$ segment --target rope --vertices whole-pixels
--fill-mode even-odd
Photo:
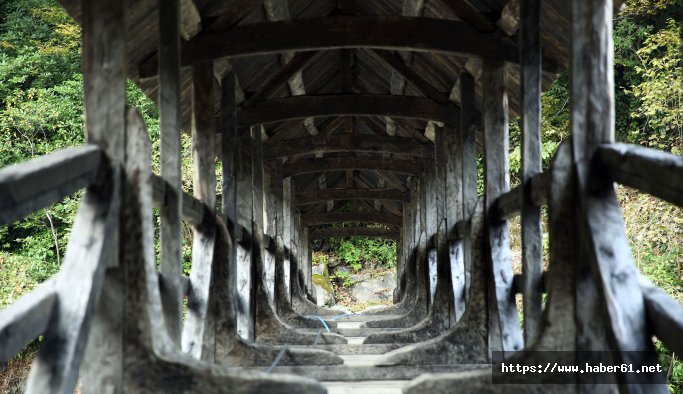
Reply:
[[[279,363],[288,349],[289,345],[285,344],[278,354],[275,359],[266,372],[268,374],[272,373]],[[318,319],[323,325],[327,333],[331,333],[331,331],[325,320],[321,316],[313,315],[308,315],[304,317]],[[312,345],[314,346],[318,344],[321,338],[323,333],[323,328],[317,331],[316,337]],[[354,315],[357,315],[357,313],[348,313],[332,317],[330,320],[335,320],[342,317]]]

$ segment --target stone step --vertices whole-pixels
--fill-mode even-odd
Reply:
[[[351,382],[339,381],[327,382],[323,382],[323,384],[327,389],[329,394],[401,394],[403,389],[410,381],[405,381],[397,380],[395,381],[373,381]]]
[[[290,346],[291,348],[306,349],[312,349],[327,350],[339,355],[345,355],[364,354],[368,355],[379,354],[383,354],[406,345],[407,344],[371,344],[363,345],[362,342],[364,338],[346,338],[349,342],[348,344],[328,345],[318,345],[312,346],[306,345],[294,346]]]
[[[272,373],[278,373],[296,375],[315,379],[322,382],[331,381],[360,382],[358,381],[384,381],[411,380],[425,373],[444,373],[464,371],[490,367],[490,364],[459,364],[455,365],[409,365],[378,367],[370,367],[362,365],[356,366],[348,366],[344,365],[328,366],[309,365],[305,366],[279,366],[274,369]],[[263,367],[230,367],[229,369],[237,372],[255,370],[262,371]]]

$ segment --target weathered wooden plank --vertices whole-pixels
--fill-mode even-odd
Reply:
[[[247,100],[242,103],[242,107],[249,107],[261,101],[267,100],[275,91],[290,79],[295,74],[302,70],[319,52],[310,51],[297,54],[280,70],[262,83],[258,88]]]
[[[337,95],[299,96],[267,100],[238,111],[237,119],[239,128],[259,124],[314,117],[343,116],[389,116],[399,118],[407,118],[431,120],[447,124],[457,124],[459,109],[453,104],[439,104],[429,99],[415,96],[403,96],[360,94],[341,94]]]
[[[82,3],[83,46],[82,44],[84,93],[84,109],[86,132],[86,139],[89,143],[98,145],[112,162],[117,164],[123,162],[125,122],[126,112],[126,64],[125,57],[126,49],[125,24],[126,4],[122,1],[95,0]],[[155,64],[154,72],[158,71]]]
[[[640,287],[643,294],[649,326],[652,327],[654,335],[664,343],[669,350],[678,354],[683,354],[683,306],[664,291],[656,286],[641,275],[639,279],[640,283]]]
[[[204,204],[193,196],[183,190],[182,203],[182,218],[190,224],[194,226],[200,225],[204,219],[206,213],[209,212],[209,208]],[[153,202],[155,208],[160,208],[166,205],[166,191],[169,186],[161,177],[152,173],[151,180],[153,191]]]
[[[27,342],[45,333],[52,318],[52,312],[57,302],[56,283],[55,278],[51,278],[1,311],[0,316],[0,363],[4,363],[23,349]]]
[[[166,324],[168,325],[170,337],[180,346],[182,311],[182,295],[179,279],[181,275],[182,245],[182,203],[180,147],[181,110],[180,105],[180,0],[159,1],[159,112],[161,177],[166,181],[165,204],[160,210],[160,240],[161,246],[160,271],[163,276],[162,302]]]
[[[485,189],[486,211],[489,218],[487,235],[490,250],[491,268],[494,282],[491,318],[497,320],[498,327],[493,323],[492,342],[492,350],[502,350],[506,356],[523,348],[524,344],[519,324],[512,286],[513,278],[508,237],[509,236],[507,222],[493,220],[492,213],[495,201],[509,189],[509,142],[507,97],[504,81],[504,67],[502,62],[486,59],[482,76],[483,84],[483,115],[485,150],[486,183]]]
[[[396,54],[389,51],[377,50],[373,52],[387,64],[406,79],[407,81],[412,83],[415,87],[427,97],[439,104],[445,104],[450,102],[447,95],[439,91],[435,88],[415,71],[407,65],[401,57]]]
[[[237,57],[261,55],[291,51],[323,50],[364,47],[408,51],[438,52],[480,57],[490,57],[510,62],[518,62],[517,48],[513,43],[501,41],[499,33],[479,32],[465,22],[451,20],[422,17],[390,16],[338,16],[334,18],[313,18],[246,24],[235,26],[227,32],[198,36],[183,46],[182,65],[188,65],[197,62],[226,57]],[[144,77],[153,76],[156,71],[156,57],[152,57],[140,66],[140,75]],[[547,71],[557,72],[557,65],[548,63],[543,65]],[[450,38],[455,36],[460,39],[454,41]],[[404,34],[407,30],[412,34]]]
[[[522,187],[518,186],[503,194],[495,201],[491,212],[493,216],[501,220],[506,220],[518,216],[522,213],[523,197]],[[530,203],[532,207],[541,207],[547,204],[548,198],[548,174],[545,172],[538,173],[529,179],[527,189]]]
[[[26,162],[6,167],[0,169],[0,224],[6,224],[20,219],[29,214],[59,201],[84,187],[88,186],[97,180],[98,173],[105,168],[107,163],[100,148],[95,145],[86,144],[78,147],[63,149]]]
[[[600,144],[613,142],[615,125],[612,28],[613,18],[612,0],[600,0],[588,2],[572,2],[571,96],[572,100],[571,116],[573,157],[576,164],[579,195],[580,233],[582,244],[580,260],[590,267],[595,285],[591,290],[595,296],[593,318],[599,318],[598,331],[590,315],[583,314],[579,323],[579,350],[595,350],[590,348],[598,346],[615,351],[614,362],[619,363],[654,363],[657,359],[647,325],[645,305],[639,285],[639,273],[634,265],[625,233],[623,220],[612,182],[602,176],[591,163]],[[620,393],[663,393],[668,391],[666,385],[648,385],[641,375],[625,374],[619,378]],[[649,374],[645,379],[659,378]]]
[[[338,170],[369,170],[395,173],[403,175],[414,176],[417,171],[415,161],[408,160],[366,158],[353,156],[346,156],[309,160],[301,160],[294,163],[285,163],[282,176],[287,177],[297,175],[331,171]]]
[[[31,393],[57,392],[64,393],[71,392],[75,389],[90,327],[103,285],[107,267],[118,257],[115,233],[118,233],[120,198],[119,171],[112,171],[103,187],[88,188],[81,203],[73,226],[66,253],[61,269],[56,278],[57,284],[55,289],[58,301],[54,306],[38,356],[33,362],[25,391]]]
[[[396,229],[391,229],[368,227],[331,227],[329,228],[317,228],[309,233],[309,237],[312,239],[321,239],[333,237],[365,236],[374,237],[379,237],[391,239],[395,239],[399,238],[399,234]]]
[[[253,217],[253,176],[252,157],[254,153],[253,128],[238,133],[235,139],[234,155],[235,165],[234,172],[235,176],[236,210],[235,228],[234,232],[236,251],[236,277],[237,305],[241,306],[237,313],[237,332],[239,337],[245,340],[254,340],[254,324],[255,312],[254,293],[256,280],[253,276],[254,268],[252,256],[252,237],[250,233],[241,229],[251,229]]]
[[[409,201],[410,194],[406,192],[401,192],[394,189],[352,189],[337,188],[333,189],[316,190],[312,192],[297,194],[297,203],[300,205],[306,205],[331,200],[373,199],[382,200],[387,200],[405,202]]]
[[[86,135],[87,141],[97,145],[103,150],[113,163],[120,164],[124,162],[126,155],[125,143],[126,139],[126,41],[126,1],[93,0],[82,2],[82,57]],[[89,344],[79,378],[85,387],[96,387],[98,391],[122,392],[123,354],[120,323],[123,319],[122,293],[117,275],[107,273],[88,339]],[[116,253],[111,256],[110,264],[114,267],[119,266],[119,257]],[[119,245],[120,234],[112,234],[110,242],[115,245]],[[119,271],[116,267],[109,272]]]
[[[541,277],[542,271],[542,250],[541,209],[533,204],[530,191],[532,177],[540,173],[542,164],[541,151],[541,71],[540,14],[540,0],[521,0],[519,16],[521,20],[520,33],[520,44],[521,84],[523,108],[522,112],[521,181],[522,198],[521,211],[522,265],[524,288],[523,300],[524,322],[524,335],[525,343],[530,343],[535,336],[541,319],[542,309]]]
[[[400,227],[402,221],[400,216],[393,215],[385,213],[373,212],[330,212],[321,214],[307,215],[302,218],[302,226],[306,227],[315,225],[330,224],[346,222],[352,222],[373,223],[384,224],[392,226]]]
[[[197,359],[202,357],[203,342],[206,338],[204,331],[207,316],[208,302],[211,280],[211,269],[214,257],[215,235],[215,213],[216,197],[215,152],[214,79],[213,62],[195,64],[192,71],[192,144],[193,166],[193,189],[195,197],[209,207],[211,213],[201,225],[193,228],[192,268],[190,274],[190,287],[188,299],[188,309],[182,334],[182,350]]]
[[[640,146],[620,143],[600,145],[597,152],[597,158],[612,179],[619,183],[653,195],[677,205],[683,207],[683,157],[669,153]]]
[[[471,216],[477,200],[477,167],[476,144],[476,136],[478,132],[476,125],[478,123],[476,107],[476,102],[475,81],[471,74],[464,72],[460,74],[461,120],[460,118],[459,136],[460,154],[462,177],[462,207],[463,217],[469,219]],[[465,293],[467,299],[469,292],[471,280],[470,273],[472,271],[471,260],[471,243],[469,237],[464,237],[464,246],[465,276],[466,288]],[[463,231],[461,235],[467,234]]]
[[[340,152],[384,152],[402,154],[413,156],[426,157],[433,156],[433,143],[419,143],[409,137],[390,137],[370,135],[359,136],[355,135],[343,134],[341,135],[324,135],[313,137],[306,137],[283,141],[276,145],[267,147],[264,151],[264,159],[270,160],[293,156],[312,155],[317,153]]]

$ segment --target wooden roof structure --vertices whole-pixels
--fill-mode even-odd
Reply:
[[[217,86],[228,75],[236,77],[237,127],[264,126],[266,171],[275,174],[274,160],[285,161],[284,173],[293,176],[297,193],[313,193],[317,188],[382,189],[404,193],[408,191],[407,179],[416,172],[418,159],[432,155],[429,151],[438,130],[459,127],[460,76],[464,71],[475,78],[475,109],[482,106],[482,58],[493,58],[505,61],[505,86],[511,118],[520,112],[519,31],[519,0],[436,0],[370,1],[342,0],[182,0],[181,5],[181,74],[180,91],[183,129],[189,130],[191,120],[192,78],[190,65],[203,61],[213,61]],[[130,1],[127,10],[126,50],[128,75],[153,100],[158,101],[158,63],[159,21],[157,0]],[[570,44],[569,3],[561,0],[542,1],[540,16],[540,36],[542,49],[543,87],[549,86],[560,71],[567,69]],[[361,203],[365,208],[401,215],[401,203],[373,198],[383,196],[369,194]],[[344,200],[332,199],[300,207],[303,212],[319,213],[344,206]],[[62,0],[63,7],[78,21],[81,16],[81,1]],[[214,94],[216,102],[216,125],[220,131],[221,94]],[[482,145],[484,138],[477,134],[478,146]]]

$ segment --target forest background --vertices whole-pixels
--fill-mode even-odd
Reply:
[[[0,167],[22,162],[58,149],[83,143],[83,99],[80,45],[80,29],[55,0],[2,0],[0,4]],[[623,10],[614,16],[616,122],[617,140],[683,154],[683,0],[628,0]],[[80,197],[79,193],[13,224],[0,227],[0,308],[5,307],[52,275],[59,269]],[[642,193],[619,187],[618,193],[635,262],[642,273],[683,304],[683,210]],[[315,256],[316,261],[336,259],[358,272],[367,263],[392,269],[396,263],[395,245],[389,241],[356,237],[334,239]],[[560,142],[570,136],[568,78],[564,73],[542,97],[542,152],[546,166]],[[129,104],[141,110],[153,142],[153,167],[158,173],[158,109],[133,83],[128,84]],[[668,371],[673,392],[683,393],[683,366],[676,355],[659,346],[662,361]],[[520,165],[520,137],[518,119],[511,122],[511,156],[512,184],[518,183]],[[184,189],[192,190],[188,136],[183,137]],[[191,230],[186,227],[184,249],[185,270],[190,271]],[[20,370],[29,360],[36,347],[30,347],[13,361]],[[3,388],[11,367],[0,371],[0,393]]]

